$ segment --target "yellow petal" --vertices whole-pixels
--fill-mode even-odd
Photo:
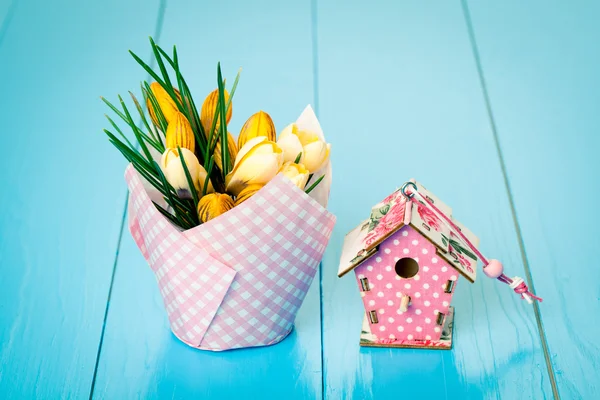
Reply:
[[[212,193],[215,191],[211,181],[208,177],[207,171],[200,165],[200,169],[198,175],[198,187],[199,185],[198,191],[198,193],[199,198],[202,194],[206,180],[207,179],[209,179],[206,194]]]
[[[234,207],[234,203],[231,197],[227,194],[213,193],[203,196],[200,200],[198,206],[198,215],[200,220],[204,223],[228,211]]]
[[[229,158],[231,161],[233,163],[237,156],[238,152],[236,141],[230,133],[228,133],[228,146]],[[215,147],[214,158],[215,163],[220,170],[222,170],[221,149],[221,144],[219,141]]]
[[[193,153],[195,150],[195,138],[190,124],[184,114],[177,112],[168,125],[166,133],[166,147],[171,148],[175,148],[179,147],[188,149]]]
[[[238,137],[238,148],[242,148],[249,140],[261,136],[266,137],[270,141],[275,141],[276,137],[276,131],[272,120],[268,113],[261,111],[253,115],[247,120],[242,128]]]
[[[167,123],[171,121],[179,110],[175,102],[164,88],[157,82],[150,83],[150,88]],[[146,103],[151,118],[155,126],[160,126],[153,107],[152,103],[149,98]],[[180,102],[181,100],[181,95],[177,89],[173,88],[174,91]]]
[[[210,129],[212,126],[214,116],[216,108],[218,103],[219,93],[218,89],[214,89],[205,99],[201,109],[201,113],[200,117],[202,126],[208,139]],[[231,104],[226,116],[226,122],[228,125],[231,119],[233,104]],[[225,105],[226,107],[229,100],[229,95],[226,89],[224,92],[225,96]],[[215,126],[215,129],[218,129],[220,125],[220,115]]]
[[[298,187],[303,190],[309,178],[310,173],[303,164],[298,164],[291,162],[285,162],[280,170],[281,174],[282,173],[289,179]]]
[[[282,130],[279,135],[279,139],[281,139],[286,137],[292,135],[296,136],[298,129],[297,125],[295,123],[291,123]]]
[[[235,206],[238,206],[258,192],[265,185],[261,184],[252,184],[247,186],[241,191],[240,191],[236,198],[235,202]]]
[[[311,131],[299,130],[296,133],[296,135],[299,139],[303,146],[305,146],[309,144],[320,140],[319,136],[315,133]]]

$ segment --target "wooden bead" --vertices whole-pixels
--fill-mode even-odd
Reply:
[[[483,271],[485,275],[491,278],[497,278],[501,275],[503,274],[503,266],[501,262],[493,259],[489,261],[488,266],[484,267]]]

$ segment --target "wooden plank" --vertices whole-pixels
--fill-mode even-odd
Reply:
[[[597,17],[600,13],[600,4],[593,2],[529,2],[507,1],[493,6],[473,1],[469,4],[500,143],[506,165],[516,209],[536,290],[544,299],[540,309],[559,394],[564,399],[591,399],[600,397],[597,373],[600,355],[597,339],[600,334],[600,325],[597,320],[600,310],[598,284],[600,273],[594,262],[597,252],[595,232],[600,215],[596,200],[600,191],[600,182],[597,178],[600,118],[597,109],[600,99],[599,53],[597,44],[600,33]]]
[[[102,93],[110,95],[139,77],[137,68],[129,59],[126,49],[138,47],[145,41],[145,32],[153,30],[156,18],[157,2],[130,2],[124,4],[117,1],[85,2],[66,0],[54,2],[20,0],[0,49],[3,102],[0,112],[5,150],[0,160],[0,208],[0,283],[0,398],[84,398],[88,396],[94,370],[125,199],[125,185],[120,177],[125,164],[107,142],[102,132],[107,123],[103,118],[106,108],[98,98]]]
[[[215,353],[192,349],[178,341],[171,333],[155,279],[126,230],[120,254],[94,394],[95,398],[231,398],[235,397],[304,399],[321,397],[320,302],[318,276],[314,283],[297,318],[295,331],[281,343],[270,347]],[[278,130],[296,119],[305,106],[313,101],[311,40],[310,31],[310,5],[307,1],[282,2],[271,0],[257,3],[226,1],[207,3],[169,3],[165,15],[163,34],[159,43],[168,47],[176,43],[184,72],[199,106],[207,93],[216,87],[216,62],[221,61],[227,81],[230,85],[239,66],[244,68],[233,103],[232,133],[236,134],[249,116],[261,109],[270,113]],[[113,179],[121,179],[121,174],[115,174]]]
[[[344,234],[368,216],[370,208],[411,177],[415,177],[453,209],[453,215],[481,239],[480,249],[491,256],[503,260],[510,274],[524,274],[508,201],[461,8],[459,2],[379,1],[371,2],[349,1],[342,8],[334,1],[322,0],[318,7],[320,110],[323,126],[333,144],[332,157],[337,172],[331,198],[331,208],[339,220],[323,264],[323,322],[325,398],[544,398],[552,395],[533,310],[506,286],[482,276],[471,286],[463,279],[458,285],[453,304],[456,309],[453,351],[439,351],[371,348],[358,348],[363,311],[355,280],[350,277],[338,279],[336,275]]]
[[[8,1],[0,2],[0,46],[2,42],[6,32],[7,31],[15,11],[17,3],[16,0],[12,0]]]

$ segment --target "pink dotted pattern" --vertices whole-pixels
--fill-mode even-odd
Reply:
[[[459,274],[448,262],[436,254],[436,247],[411,226],[405,226],[381,244],[378,252],[355,269],[355,273],[359,288],[361,288],[360,278],[368,278],[370,290],[361,292],[366,312],[377,311],[378,323],[370,323],[371,332],[380,340],[440,340],[442,327],[436,324],[438,312],[447,314],[453,293],[444,292],[448,280],[455,280],[454,291]],[[419,272],[411,278],[405,279],[397,275],[395,268],[397,260],[407,257],[414,259],[419,265]],[[400,300],[403,295],[411,296],[411,302],[406,313],[399,310]]]

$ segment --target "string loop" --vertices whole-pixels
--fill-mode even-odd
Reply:
[[[487,275],[495,278],[507,284],[518,294],[520,294],[522,299],[526,300],[531,305],[533,302],[532,298],[542,303],[543,299],[530,292],[523,279],[519,277],[510,278],[502,273],[503,269],[502,264],[495,260],[488,260],[471,242],[454,223],[451,218],[447,216],[430,201],[418,192],[418,188],[414,182],[408,181],[401,188],[402,194],[407,198],[407,202],[412,201],[415,196],[419,199],[436,214],[441,218],[443,223],[472,250],[483,263],[484,273],[486,268],[492,261],[494,264],[494,273]],[[408,186],[412,187],[412,191],[407,192]]]

